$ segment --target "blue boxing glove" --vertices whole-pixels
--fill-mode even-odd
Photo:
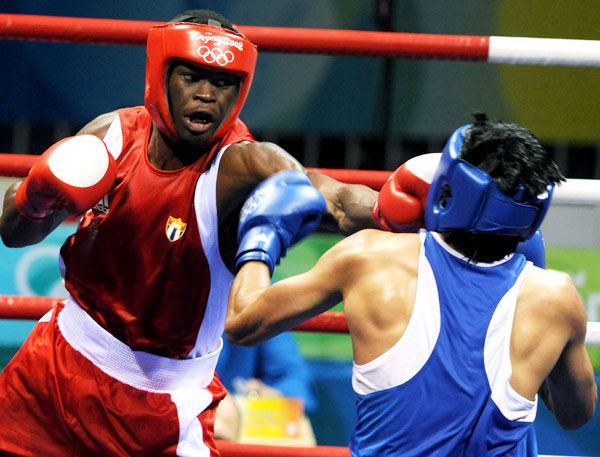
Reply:
[[[532,261],[534,265],[545,269],[545,246],[543,236],[541,231],[539,228],[531,238],[518,244],[515,252],[523,254],[527,260]]]
[[[238,239],[239,245],[235,261],[235,272],[247,261],[257,260],[267,264],[272,276],[275,265],[279,264],[280,258],[285,256],[287,248],[297,242],[310,233],[319,225],[322,215],[327,209],[325,200],[321,194],[311,183],[305,174],[297,170],[285,170],[272,175],[264,181],[252,192],[241,209],[238,231]]]

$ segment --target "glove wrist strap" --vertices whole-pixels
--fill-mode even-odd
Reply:
[[[242,264],[248,261],[255,260],[263,262],[269,267],[270,273],[272,276],[275,265],[279,263],[281,248],[281,242],[278,234],[272,227],[263,225],[253,227],[244,234],[240,242],[236,256],[235,267],[235,274],[241,268]]]

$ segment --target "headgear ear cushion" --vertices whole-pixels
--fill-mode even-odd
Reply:
[[[240,77],[240,86],[237,97],[232,106],[229,113],[208,143],[212,143],[221,138],[237,119],[249,92],[254,74],[257,56],[256,46],[243,36],[213,25],[185,23],[169,23],[152,27],[148,33],[147,46],[145,105],[158,129],[167,136],[175,140],[179,141],[170,113],[167,97],[167,78],[170,65],[175,61],[182,61],[217,72],[227,72]]]

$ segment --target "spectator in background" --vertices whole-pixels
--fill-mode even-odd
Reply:
[[[241,411],[233,399],[232,394],[253,397],[262,397],[283,396],[302,400],[305,415],[316,411],[318,405],[314,390],[310,368],[301,353],[292,333],[286,332],[253,347],[244,347],[229,343],[224,337],[224,343],[216,370],[221,380],[230,393],[218,408],[215,430],[216,437],[220,439],[237,440],[239,433]]]

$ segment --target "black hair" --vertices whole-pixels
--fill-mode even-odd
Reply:
[[[490,175],[501,191],[510,196],[514,196],[522,186],[525,191],[521,201],[527,201],[543,193],[549,183],[556,184],[566,180],[555,163],[532,132],[519,124],[502,122],[497,120],[489,120],[485,113],[474,113],[474,124],[465,131],[460,157],[467,162],[483,170]],[[461,231],[444,232],[444,239],[472,261],[491,262],[501,259],[515,250],[522,238],[513,236],[503,236]]]
[[[488,173],[502,192],[512,196],[516,193],[521,185],[525,188],[525,196],[523,201],[530,199],[544,192],[548,183],[556,184],[565,180],[558,167],[531,131],[519,124],[490,120],[485,113],[474,113],[475,122],[470,128],[466,130],[460,154],[462,159]]]
[[[216,12],[211,10],[196,9],[194,10],[188,10],[173,17],[169,22],[172,23],[177,23],[182,22],[189,23],[213,25],[238,33],[240,32],[237,29],[227,18]]]

